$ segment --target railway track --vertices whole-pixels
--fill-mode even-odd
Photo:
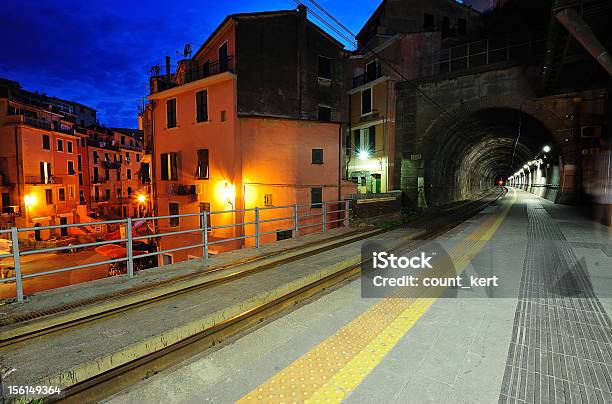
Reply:
[[[326,289],[342,284],[359,274],[361,262],[344,268],[329,276],[260,306],[244,312],[199,333],[154,353],[138,359],[65,389],[65,397],[59,401],[79,403],[96,401],[113,394],[168,367],[176,364],[225,340],[292,308],[299,304],[307,301]],[[302,258],[331,250],[367,237],[371,237],[393,229],[387,229],[345,242],[341,242],[249,270],[241,272],[209,282],[123,307],[42,330],[2,342],[2,350],[9,349],[30,339],[57,332],[75,332],[81,327],[167,299],[179,298],[183,295],[224,283]],[[478,199],[437,213],[423,216],[409,223],[412,227],[425,227],[425,232],[417,239],[429,239],[437,237],[463,222],[503,196],[506,191],[498,190]],[[398,249],[404,251],[410,248],[412,241],[408,241]],[[58,400],[45,400],[49,402]]]

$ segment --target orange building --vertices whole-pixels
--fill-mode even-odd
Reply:
[[[161,232],[199,228],[199,213],[207,211],[225,211],[301,204],[300,215],[313,215],[321,212],[321,201],[338,201],[347,193],[355,193],[355,186],[340,179],[341,123],[344,118],[345,92],[344,68],[346,55],[341,45],[306,18],[305,10],[231,15],[221,24],[193,57],[179,62],[176,72],[152,77],[150,101],[143,118],[147,148],[151,155],[156,215],[197,214],[191,217],[159,220],[158,227]],[[293,221],[263,223],[259,232],[269,234],[261,238],[261,242],[291,237],[293,233]],[[207,236],[213,243],[255,233],[252,225],[212,229]],[[252,221],[254,213],[229,212],[211,215],[210,225],[215,227]],[[202,234],[191,233],[161,239],[162,250],[200,243]],[[162,263],[169,263],[203,255],[200,247],[163,254]],[[255,243],[251,237],[243,241],[211,245],[212,253]],[[260,219],[291,216],[292,209],[262,211]],[[310,216],[308,222],[321,221],[321,217]]]
[[[70,102],[22,90],[16,82],[1,80],[0,87],[0,188],[2,206],[1,229],[16,226],[22,228],[77,223],[103,219],[105,214],[112,214],[116,217],[141,216],[145,214],[146,190],[138,182],[139,161],[142,156],[142,144],[141,133],[137,131],[128,132],[122,129],[110,130],[93,125],[87,130],[76,122],[84,122],[82,115],[91,115],[93,109],[76,104],[78,112]],[[51,230],[37,230],[29,232],[20,232],[20,237],[38,241],[69,236],[74,233],[81,233],[75,227]],[[109,187],[100,188],[100,182],[107,179],[102,161],[108,159],[117,162],[121,174],[114,174],[112,183],[108,183]],[[113,207],[104,208],[101,204],[112,201]],[[93,163],[94,155],[98,155],[98,163]],[[139,195],[144,195],[144,201],[139,200]]]

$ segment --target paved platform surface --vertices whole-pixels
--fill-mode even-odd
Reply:
[[[502,201],[438,239],[452,257],[457,269],[467,275],[499,275],[501,288],[456,289],[441,297],[378,299],[361,298],[360,280],[353,281],[242,337],[156,375],[108,399],[108,403],[143,402],[188,403],[342,401],[360,403],[388,402],[407,403],[437,402],[612,403],[612,328],[609,315],[612,305],[612,230],[576,213],[571,207],[556,205],[523,191],[511,189]]]
[[[51,385],[68,387],[145,355],[155,352],[244,312],[250,310],[334,273],[345,266],[359,264],[361,244],[365,241],[361,240],[340,247],[277,266],[234,280],[159,301],[155,303],[79,326],[78,332],[62,332],[38,337],[20,343],[0,352],[0,363],[5,368],[15,370],[2,381],[8,385]],[[380,238],[388,241],[392,245],[402,243],[401,239],[421,233],[420,229],[404,228],[381,234]]]

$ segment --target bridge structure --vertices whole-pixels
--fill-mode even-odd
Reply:
[[[397,87],[397,107],[395,168],[398,188],[403,190],[408,204],[422,207],[439,205],[468,198],[499,182],[517,185],[555,202],[564,203],[588,198],[604,205],[609,202],[609,163],[610,155],[609,128],[611,116],[610,98],[612,64],[605,50],[612,42],[604,20],[611,15],[612,4],[604,1],[557,1],[552,9],[550,28],[546,34],[527,33],[521,38],[490,39],[462,45],[442,51],[424,64],[425,78],[399,83]]]

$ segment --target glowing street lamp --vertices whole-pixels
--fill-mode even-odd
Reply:
[[[544,145],[546,146],[543,146],[542,151],[545,153],[549,153],[551,149],[552,148],[548,145]]]
[[[24,198],[24,201],[26,209],[27,209],[34,206],[36,203],[36,198],[35,196],[31,194],[27,194]]]
[[[138,195],[137,199],[139,203],[145,203],[146,201],[146,196],[143,194],[139,194],[141,195]]]
[[[358,156],[360,160],[367,160],[369,157],[369,152],[365,150],[361,150],[359,153],[359,156]]]

